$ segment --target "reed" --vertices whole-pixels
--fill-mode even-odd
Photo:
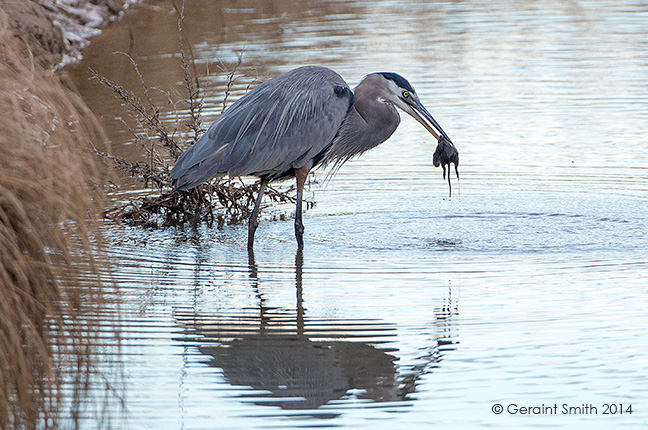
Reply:
[[[82,414],[87,413],[94,401],[85,402],[83,397],[92,392],[93,382],[97,377],[94,360],[96,347],[102,343],[97,334],[97,307],[102,306],[99,248],[100,241],[93,218],[99,219],[102,192],[92,184],[99,184],[99,165],[88,149],[88,142],[104,141],[97,123],[80,99],[65,84],[63,79],[42,68],[33,58],[27,44],[10,29],[5,13],[0,10],[0,124],[0,428],[58,428],[63,422],[66,427],[77,427]]]

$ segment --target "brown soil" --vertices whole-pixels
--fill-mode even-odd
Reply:
[[[80,58],[81,49],[88,44],[88,38],[112,20],[116,18],[123,9],[128,0],[66,0],[58,2],[51,0],[0,0],[0,8],[8,18],[8,25],[13,31],[13,36],[23,39],[27,43],[34,58],[41,66],[51,69],[55,68],[63,62],[68,62]]]

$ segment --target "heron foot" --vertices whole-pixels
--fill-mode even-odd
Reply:
[[[254,211],[250,217],[248,225],[248,239],[247,246],[248,250],[253,250],[255,232],[260,223],[258,217],[258,212]]]
[[[252,250],[254,245],[254,240],[255,232],[259,224],[258,220],[255,218],[253,221],[251,218],[248,227],[248,237],[247,246],[248,250]]]
[[[303,234],[305,229],[302,223],[296,221],[295,224],[295,234],[299,249],[303,248]]]
[[[258,216],[258,210],[255,209],[249,219],[248,226],[248,237],[247,246],[248,250],[252,250],[254,245],[254,239],[256,230],[260,223]]]
[[[258,193],[254,208],[250,217],[248,227],[248,241],[247,246],[249,250],[253,249],[254,241],[254,236],[257,228],[259,224],[258,216],[260,209],[261,203],[264,193],[266,187],[268,183],[267,179],[262,178],[259,185]]]

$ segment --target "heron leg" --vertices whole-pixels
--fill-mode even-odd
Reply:
[[[297,185],[296,208],[295,219],[295,234],[299,248],[303,248],[303,238],[304,226],[302,220],[302,205],[304,184],[305,184],[309,171],[309,169],[305,166],[295,170],[296,181]]]
[[[249,250],[253,249],[255,232],[259,224],[258,216],[260,209],[262,199],[267,185],[269,181],[263,177],[260,183],[257,197],[254,208],[249,220],[248,231],[248,241],[247,246]]]

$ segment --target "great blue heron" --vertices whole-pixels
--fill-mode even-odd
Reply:
[[[252,250],[261,201],[268,182],[295,177],[297,185],[295,233],[299,248],[303,247],[302,199],[304,186],[309,171],[317,165],[332,164],[336,167],[387,140],[401,122],[396,106],[415,118],[437,139],[442,139],[451,152],[456,150],[447,135],[421,103],[412,85],[404,78],[396,73],[386,72],[368,74],[352,92],[342,77],[328,68],[316,66],[303,66],[270,79],[243,96],[223,113],[197,142],[180,156],[171,173],[172,185],[178,189],[190,189],[216,176],[256,176],[261,179],[258,194],[248,227],[248,248]]]

